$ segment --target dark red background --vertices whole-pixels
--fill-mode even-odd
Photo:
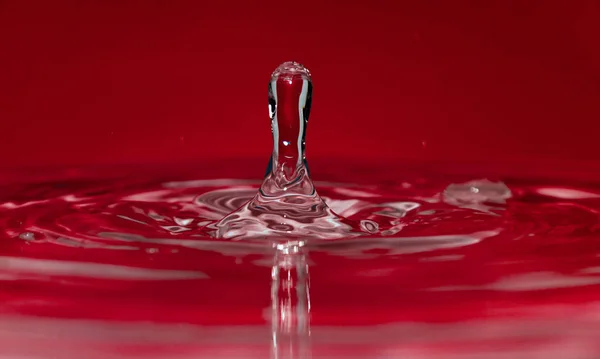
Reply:
[[[309,158],[342,157],[436,159],[569,159],[600,160],[600,1],[591,0],[569,1],[532,0],[460,1],[160,1],[52,1],[0,0],[0,165],[71,163],[186,161],[217,157],[268,156],[271,148],[267,102],[267,84],[270,72],[281,62],[292,59],[304,63],[313,73],[314,86],[313,109],[307,141]]]

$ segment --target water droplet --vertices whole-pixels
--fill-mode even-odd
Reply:
[[[35,236],[34,233],[30,232],[24,232],[19,234],[19,238],[24,240],[27,241],[31,241],[35,240]]]
[[[487,202],[501,204],[505,203],[507,199],[511,198],[512,194],[509,188],[502,182],[494,182],[484,179],[482,180],[477,180],[459,184],[451,184],[443,192],[444,201],[451,204],[475,204]]]

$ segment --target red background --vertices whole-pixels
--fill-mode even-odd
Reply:
[[[342,157],[436,159],[569,159],[600,160],[600,1],[591,0],[569,1],[532,0],[462,1],[176,1],[52,1],[0,0],[0,165],[191,161],[219,157],[268,157],[271,147],[267,102],[267,83],[271,71],[281,62],[292,59],[303,63],[313,72],[314,94],[307,144],[309,158]]]

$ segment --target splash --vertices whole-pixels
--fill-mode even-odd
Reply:
[[[295,62],[284,62],[272,73],[269,85],[269,108],[274,147],[265,177],[257,193],[251,200],[210,227],[214,229],[214,237],[232,239],[281,238],[291,239],[304,238],[332,239],[354,237],[361,233],[360,227],[334,213],[318,194],[310,177],[305,154],[305,140],[312,99],[312,82],[310,72],[303,66]],[[376,225],[362,227],[373,229]]]

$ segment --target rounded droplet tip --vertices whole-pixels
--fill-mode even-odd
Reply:
[[[311,76],[309,70],[301,64],[293,61],[289,61],[283,63],[277,67],[271,76],[272,79],[277,78],[282,78],[287,80],[291,80],[295,78],[303,78],[311,81]]]

